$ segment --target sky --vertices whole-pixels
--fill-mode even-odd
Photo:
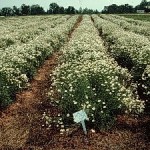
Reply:
[[[0,0],[0,8],[7,7],[11,7],[15,5],[15,6],[19,7],[23,4],[29,5],[38,4],[44,8],[46,11],[49,7],[49,4],[53,2],[57,3],[60,6],[66,7],[65,8],[69,6],[73,6],[77,9],[81,8],[79,7],[85,8],[85,7],[93,9],[96,9],[100,11],[105,7],[103,6],[107,6],[113,4],[121,5],[122,4],[129,4],[133,6],[139,5],[142,0]]]

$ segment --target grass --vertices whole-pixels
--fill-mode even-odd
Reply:
[[[131,18],[137,20],[150,21],[150,14],[123,14],[119,16],[123,16],[127,18]]]

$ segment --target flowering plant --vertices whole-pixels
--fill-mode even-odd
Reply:
[[[142,112],[144,107],[144,103],[136,98],[133,94],[131,88],[126,88],[127,82],[131,77],[127,70],[122,68],[118,66],[114,59],[109,56],[104,46],[103,42],[100,38],[97,30],[94,26],[90,18],[90,16],[84,15],[79,27],[74,32],[71,39],[68,44],[64,47],[63,51],[63,55],[60,60],[60,64],[53,73],[53,87],[56,91],[50,90],[49,94],[51,101],[57,101],[58,106],[62,111],[62,120],[65,125],[69,124],[73,122],[72,114],[77,111],[84,109],[88,115],[90,123],[99,128],[106,128],[110,126],[114,121],[117,114],[125,112],[128,113],[138,114]],[[58,92],[59,97],[54,97],[56,96],[55,92]]]

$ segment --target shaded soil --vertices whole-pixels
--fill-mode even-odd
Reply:
[[[144,118],[140,120],[130,118],[126,116],[118,116],[118,123],[115,127],[108,131],[95,132],[88,129],[88,135],[86,136],[84,135],[81,127],[76,126],[70,127],[70,132],[63,135],[61,135],[56,127],[47,127],[42,117],[43,112],[49,112],[50,115],[55,115],[60,111],[49,102],[48,98],[47,93],[51,84],[51,77],[50,75],[58,63],[58,59],[62,52],[57,52],[47,59],[41,68],[40,67],[30,86],[28,89],[17,94],[16,102],[10,106],[5,110],[1,112],[0,125],[0,149],[5,150],[51,150],[49,149],[58,150],[63,150],[61,149],[70,150],[74,149],[78,150],[82,150],[86,149],[93,150],[149,150],[150,148],[149,126],[150,122],[149,118]],[[81,22],[82,18],[80,17],[77,23],[74,27],[72,31],[69,35],[69,38],[71,38],[72,32],[78,27],[80,22]]]
[[[47,150],[51,149],[62,150],[60,149],[70,150],[74,149],[79,150],[87,149],[92,150],[100,150],[98,149],[105,150],[149,150],[150,148],[150,143],[147,134],[146,126],[142,120],[139,120],[135,119],[125,116],[118,116],[118,124],[110,130],[106,131],[95,131],[95,132],[90,129],[88,129],[88,134],[89,135],[85,136],[81,127],[77,126],[75,126],[71,128],[69,128],[71,132],[66,133],[62,135],[54,128],[40,127],[43,125],[38,122],[38,121],[33,125],[34,129],[29,137],[27,144],[26,142],[26,147],[22,148],[22,149],[26,148],[27,149],[31,148],[32,149],[36,149]],[[149,118],[145,118],[144,120],[148,119]]]
[[[59,149],[57,150],[64,149],[70,150],[72,149],[81,150],[85,149],[94,150],[100,150],[98,149],[105,150],[136,150],[143,150],[141,149],[148,150],[150,147],[145,142],[144,138],[145,138],[141,132],[133,133],[131,131],[125,130],[118,130],[113,129],[112,131],[108,132],[91,133],[93,132],[91,131],[89,131],[88,136],[84,136],[83,133],[83,132],[80,128],[79,130],[74,133],[74,134],[70,136],[66,136],[64,135],[62,136],[58,134],[56,134],[48,140],[47,144],[43,145],[38,145],[34,144],[34,146],[29,146],[26,148],[35,148],[35,147],[43,150],[54,149]]]

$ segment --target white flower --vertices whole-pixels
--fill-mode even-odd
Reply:
[[[72,102],[76,105],[78,103],[75,101]]]
[[[65,115],[68,117],[70,117],[70,114]]]
[[[89,130],[93,133],[97,132],[93,129]]]
[[[86,104],[89,104],[89,101],[86,101]]]
[[[88,103],[87,108],[90,108],[91,106],[91,104],[89,104]]]
[[[85,95],[85,98],[88,99],[88,95]]]
[[[93,107],[92,110],[95,110],[97,108]]]
[[[69,128],[65,130],[67,131],[65,132],[69,132]]]
[[[60,129],[60,134],[63,134],[65,131],[65,129]]]
[[[101,101],[102,100],[98,100],[99,104]]]
[[[106,106],[103,106],[103,108],[106,108]]]
[[[56,91],[61,92],[61,90],[59,89]]]
[[[104,105],[107,103],[103,102],[101,103]]]

